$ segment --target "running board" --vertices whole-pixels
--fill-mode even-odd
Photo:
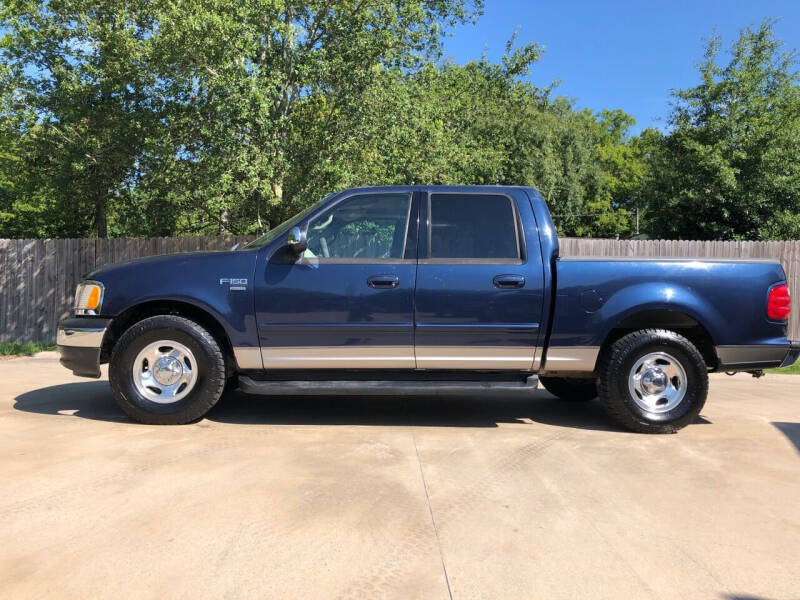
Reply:
[[[410,395],[433,396],[451,396],[488,393],[517,394],[530,395],[537,389],[538,381],[536,376],[532,375],[523,380],[513,381],[401,381],[393,380],[373,381],[339,380],[321,381],[264,381],[256,380],[241,374],[238,378],[240,391],[248,394],[269,395],[295,395],[304,396],[343,393],[350,395],[383,396]]]

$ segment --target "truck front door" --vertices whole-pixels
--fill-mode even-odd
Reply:
[[[309,369],[414,368],[413,335],[413,292],[415,283],[417,219],[411,217],[413,191],[397,192],[359,192],[337,199],[330,207],[298,225],[306,231],[308,250],[300,257],[288,257],[280,249],[259,264],[256,273],[255,307],[264,369]]]

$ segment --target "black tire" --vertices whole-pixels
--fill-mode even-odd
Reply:
[[[556,377],[539,376],[539,380],[547,391],[561,400],[570,401],[589,401],[598,396],[596,383],[596,379],[587,379]]]
[[[147,318],[131,326],[120,338],[113,350],[110,361],[109,376],[111,388],[117,403],[128,416],[141,423],[172,425],[193,422],[204,416],[219,400],[226,382],[226,368],[225,359],[218,343],[212,335],[196,322],[175,315],[162,315]],[[184,397],[174,402],[165,404],[152,401],[141,394],[134,383],[133,366],[139,352],[149,344],[161,340],[170,340],[183,345],[191,351],[196,362],[197,378],[191,391]]]
[[[618,340],[601,356],[598,371],[598,387],[599,397],[612,417],[629,430],[644,433],[674,433],[695,420],[705,404],[708,388],[708,375],[705,362],[700,352],[689,340],[672,330],[648,329],[630,333]],[[679,363],[685,373],[686,387],[683,397],[674,407],[664,412],[654,412],[646,410],[634,399],[629,386],[629,376],[639,359],[653,352],[663,352]],[[679,395],[674,399],[678,402]]]

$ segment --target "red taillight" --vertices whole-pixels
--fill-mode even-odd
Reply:
[[[788,284],[781,284],[770,288],[767,305],[767,318],[771,320],[784,320],[788,318],[791,310],[791,300]]]

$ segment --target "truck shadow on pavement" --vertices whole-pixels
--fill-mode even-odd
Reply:
[[[571,428],[610,431],[620,431],[598,402],[565,402],[556,399],[545,391],[539,390],[532,398],[506,397],[497,394],[471,395],[456,397],[437,397],[414,395],[369,397],[349,396],[303,396],[287,397],[232,394],[225,398],[206,416],[209,420],[228,423],[276,425],[367,425],[441,427],[496,427],[502,423],[537,423]]]
[[[496,427],[501,423],[536,423],[570,428],[609,431],[622,431],[605,412],[599,401],[579,402],[559,401],[543,390],[538,390],[533,398],[508,397],[489,395],[454,397],[398,396],[393,397],[293,396],[251,396],[236,392],[227,394],[205,418],[213,422],[256,425],[355,425],[445,427]],[[107,381],[91,381],[50,386],[30,391],[16,397],[14,407],[18,411],[59,416],[73,416],[87,419],[114,422],[132,422],[114,403]]]
[[[64,384],[37,389],[23,393],[15,398],[14,409],[26,412],[60,416],[75,416],[88,419],[105,421],[124,422],[129,421],[128,417],[116,406],[107,381],[89,381],[85,382]]]
[[[798,452],[800,452],[800,423],[794,422],[773,422],[772,424],[785,435],[788,440],[794,445]]]

